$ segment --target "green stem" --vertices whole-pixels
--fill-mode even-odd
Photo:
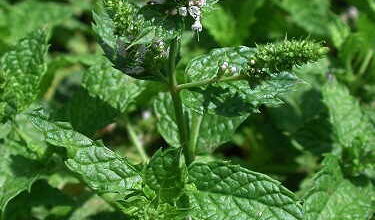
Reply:
[[[180,90],[193,88],[207,85],[218,82],[227,82],[234,81],[243,80],[247,78],[247,76],[243,75],[237,75],[235,76],[225,77],[218,79],[216,78],[204,80],[196,82],[187,83],[183,84],[177,86],[177,90],[180,91]]]
[[[370,63],[372,58],[373,58],[374,52],[371,48],[367,53],[365,58],[360,68],[358,75],[361,76],[365,73]]]
[[[143,145],[140,141],[133,127],[127,119],[125,121],[125,125],[127,132],[129,136],[129,138],[132,143],[136,148],[138,152],[142,159],[143,163],[147,163],[149,160],[149,159],[144,149]]]
[[[188,147],[188,142],[189,136],[187,127],[187,123],[183,109],[182,101],[178,90],[177,89],[178,84],[176,76],[176,61],[178,53],[179,47],[179,38],[175,38],[172,42],[170,46],[169,59],[168,73],[169,81],[169,90],[173,101],[177,125],[179,130],[179,135],[181,146],[183,147],[183,151],[185,158],[186,162],[188,165],[194,160],[194,156]]]
[[[191,129],[191,133],[190,140],[188,148],[190,152],[190,154],[195,155],[196,153],[196,148],[199,135],[201,125],[203,118],[203,116],[195,113],[193,111],[192,115],[191,124],[192,122]]]

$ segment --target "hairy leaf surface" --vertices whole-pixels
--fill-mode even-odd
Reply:
[[[214,220],[235,219],[278,219],[282,220],[291,219],[302,219],[302,210],[293,193],[289,191],[278,182],[263,174],[253,172],[239,166],[231,165],[225,163],[213,162],[208,164],[198,163],[192,165],[189,170],[189,175],[191,180],[195,185],[198,191],[193,191],[191,195],[191,202],[195,211],[193,216],[197,219],[210,219]]]
[[[94,190],[99,194],[108,193],[113,193],[125,196],[133,192],[141,189],[141,177],[139,173],[126,159],[121,157],[107,148],[100,142],[95,142],[83,135],[74,131],[67,123],[56,123],[48,121],[45,114],[40,112],[36,113],[33,113],[32,119],[33,123],[44,135],[46,141],[53,145],[63,147],[68,150],[68,157],[66,164],[72,171],[80,175],[83,180]]]
[[[83,77],[83,81],[82,86],[88,91],[91,96],[96,97],[102,100],[110,105],[114,108],[121,112],[126,112],[130,104],[135,103],[135,98],[139,96],[144,89],[142,82],[136,82],[129,77],[121,73],[113,68],[109,62],[104,62],[104,61],[99,64],[91,67],[89,70],[84,73]]]

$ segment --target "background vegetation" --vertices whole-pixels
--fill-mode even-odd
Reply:
[[[301,84],[298,90],[290,96],[284,98],[285,103],[276,107],[262,106],[260,114],[252,114],[239,128],[231,141],[218,148],[211,157],[224,158],[255,171],[264,173],[282,182],[284,186],[300,195],[304,192],[309,179],[319,170],[324,153],[342,150],[337,146],[330,118],[330,111],[345,109],[345,102],[359,103],[360,107],[370,118],[370,123],[375,124],[375,1],[370,0],[222,0],[212,13],[203,19],[204,31],[197,36],[187,29],[184,36],[179,70],[184,70],[188,62],[194,57],[206,53],[214,48],[244,45],[249,46],[288,39],[309,39],[321,42],[330,49],[328,57],[315,63],[296,70],[308,83]],[[19,40],[31,32],[41,27],[49,29],[48,71],[43,79],[43,91],[40,95],[41,102],[60,109],[60,118],[71,122],[74,128],[87,135],[96,139],[103,139],[106,145],[138,164],[143,158],[138,152],[132,136],[137,136],[149,155],[167,144],[159,134],[156,125],[156,116],[152,113],[154,92],[141,93],[133,104],[127,107],[127,116],[118,116],[115,121],[107,115],[113,114],[112,108],[98,100],[83,101],[91,98],[81,89],[82,75],[92,65],[100,61],[101,50],[92,29],[92,10],[95,5],[95,0],[0,0],[0,56],[7,52]],[[23,192],[9,202],[7,210],[3,215],[4,219],[119,219],[115,210],[92,192],[64,167],[55,165],[63,162],[56,159],[52,169],[33,185],[29,192]],[[351,170],[362,172],[371,178],[375,177],[373,158],[368,159],[368,155],[374,155],[373,141],[368,152],[344,151],[344,162],[347,158]],[[38,146],[38,140],[27,122],[23,121],[21,115],[18,119],[19,132],[24,134],[14,145]],[[330,91],[324,91],[323,85],[334,78],[343,86],[342,93],[328,101],[322,101]],[[347,116],[340,121],[361,120],[360,115],[352,114],[356,110],[349,110]],[[1,126],[0,137],[9,129],[5,123]],[[101,111],[101,115],[93,114],[97,109]],[[372,193],[368,199],[375,198]]]

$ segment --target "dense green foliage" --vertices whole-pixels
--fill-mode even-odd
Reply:
[[[0,0],[0,220],[56,219],[81,220],[107,219],[172,220],[194,219],[199,220],[259,219],[294,220],[373,220],[375,210],[375,53],[375,4],[374,0],[166,0],[148,2],[140,0]]]

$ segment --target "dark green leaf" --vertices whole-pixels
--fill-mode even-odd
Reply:
[[[0,211],[4,211],[9,201],[25,190],[29,190],[32,184],[39,178],[43,171],[43,166],[36,161],[27,158],[23,156],[18,154],[17,150],[25,146],[2,144],[0,146],[0,154],[2,158],[0,162]]]
[[[181,26],[181,21],[164,13],[167,9],[162,5],[157,4],[140,7],[130,2],[122,0],[118,2],[109,1],[104,1],[104,6],[99,8],[94,15],[96,25],[94,29],[99,36],[101,45],[106,55],[114,65],[114,67],[131,76],[140,79],[162,80],[165,69],[167,65],[169,41],[180,34]]]
[[[90,97],[86,90],[82,89],[75,93],[68,105],[68,114],[69,120],[75,130],[90,137],[94,136],[97,130],[101,129],[105,126],[113,122],[118,112],[110,106],[108,104],[97,98]]]

